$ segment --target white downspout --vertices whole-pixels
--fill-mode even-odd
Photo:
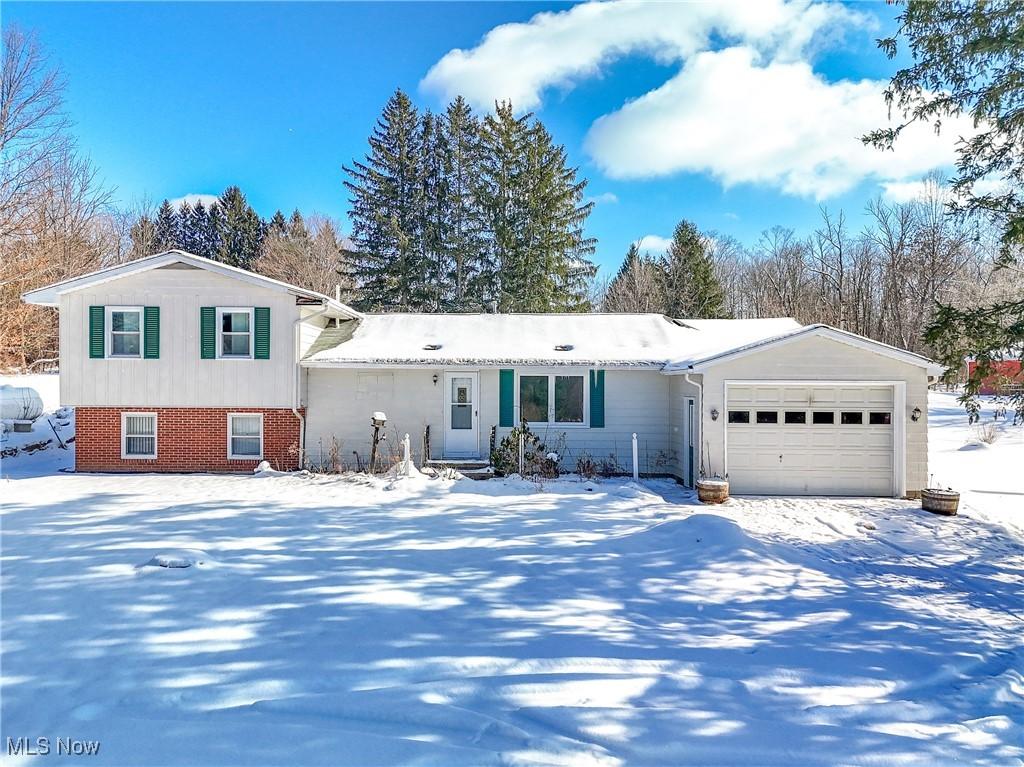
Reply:
[[[703,385],[702,381],[699,383],[691,379],[691,373],[688,372],[684,374],[684,381],[698,389],[698,412],[699,432],[698,436],[700,440],[704,440],[704,420]],[[699,440],[697,445],[698,449],[698,465],[703,467],[703,449]],[[690,477],[694,487],[696,487],[697,478]],[[699,477],[700,470],[697,469]]]
[[[300,359],[300,329],[301,323],[315,319],[325,314],[330,309],[324,301],[320,310],[307,317],[302,317],[300,307],[300,314],[293,324],[293,338],[295,353],[295,372],[294,379],[292,412],[299,421],[300,429],[298,449],[299,453],[299,469],[304,468],[305,417],[300,411],[301,372]]]

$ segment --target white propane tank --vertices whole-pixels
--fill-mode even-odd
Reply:
[[[1,385],[0,390],[0,420],[24,420],[33,421],[43,413],[43,402],[37,391],[30,387],[20,387],[9,385]]]

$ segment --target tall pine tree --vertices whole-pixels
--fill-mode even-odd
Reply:
[[[388,100],[369,140],[369,150],[364,162],[355,162],[345,169],[350,178],[344,182],[350,193],[353,251],[352,270],[360,291],[360,307],[370,310],[414,311],[427,309],[432,292],[427,283],[429,272],[420,240],[423,215],[423,196],[421,128],[417,110],[406,94],[399,90]]]
[[[672,317],[698,319],[711,319],[726,318],[724,291],[715,273],[714,264],[708,251],[706,239],[691,222],[683,220],[675,228],[671,244],[659,263],[662,275],[661,291],[664,303],[664,313]]]
[[[526,253],[527,147],[529,140],[529,115],[517,117],[510,103],[497,104],[495,113],[486,116],[482,122],[480,135],[481,151],[474,187],[474,193],[481,210],[487,233],[488,246],[478,281],[480,295],[486,303],[495,302],[499,311],[513,311],[519,308],[528,291],[529,277],[526,271],[528,258]]]
[[[177,212],[166,198],[158,210],[154,224],[153,246],[158,251],[164,251],[180,247],[179,236],[180,230]]]
[[[444,278],[448,288],[446,292],[446,307],[455,310],[479,310],[484,307],[485,299],[481,279],[487,266],[487,246],[484,221],[480,205],[473,191],[481,158],[480,143],[480,126],[466,101],[458,96],[449,106],[445,114],[440,149],[444,182],[445,202],[441,213],[440,236],[448,271]]]
[[[249,269],[260,252],[265,232],[265,226],[263,221],[247,202],[245,196],[237,186],[229,186],[219,198],[219,207],[223,214],[219,235],[218,260],[229,265]]]

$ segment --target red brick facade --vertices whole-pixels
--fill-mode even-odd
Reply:
[[[228,413],[263,413],[263,459],[279,470],[298,469],[298,452],[300,433],[299,421],[290,409],[230,408],[112,408],[78,407],[76,411],[76,471],[115,472],[249,472],[258,464],[259,460],[228,460]],[[155,459],[121,458],[121,416],[122,412],[157,413],[157,455]]]

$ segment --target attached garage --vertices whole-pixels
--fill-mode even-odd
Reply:
[[[891,495],[899,493],[897,444],[901,444],[904,390],[903,382],[807,382],[733,383],[726,386],[726,455],[731,488],[736,493],[803,495]]]
[[[827,326],[807,326],[729,350],[682,359],[666,367],[666,374],[681,376],[688,389],[678,386],[680,399],[689,391],[698,390],[700,476],[728,478],[732,495],[772,495],[916,496],[927,484],[928,388],[943,369],[925,357]],[[695,322],[705,330],[717,332],[716,320]]]

